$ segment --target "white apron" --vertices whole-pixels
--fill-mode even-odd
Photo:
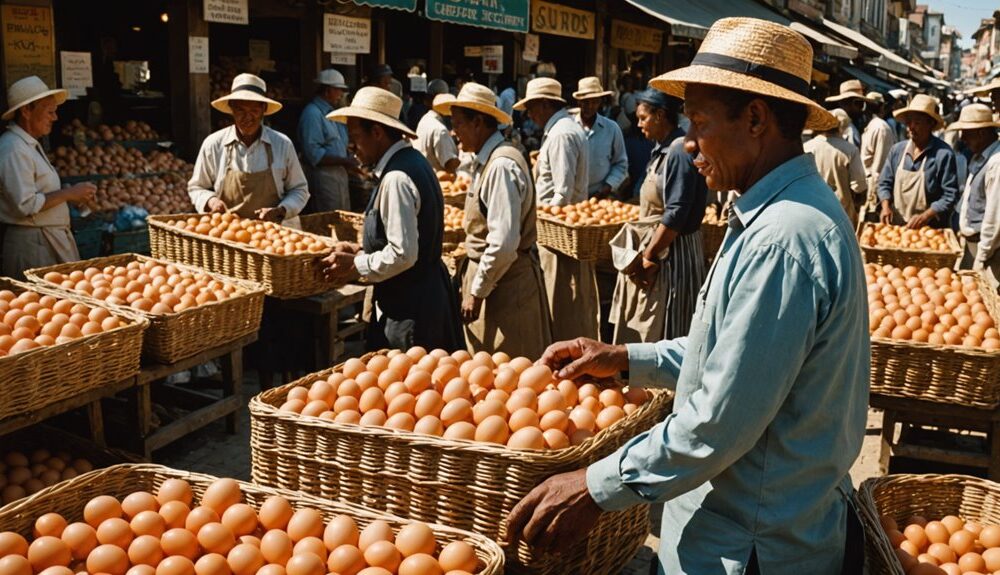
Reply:
[[[903,168],[909,147],[904,152],[896,169],[893,193],[893,223],[897,225],[904,225],[914,216],[922,213],[927,210],[925,169],[926,160],[922,162],[919,171],[910,171]]]

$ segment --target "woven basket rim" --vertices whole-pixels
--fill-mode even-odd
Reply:
[[[572,229],[611,229],[623,226],[626,223],[630,223],[637,220],[629,220],[628,222],[624,222],[604,224],[590,224],[586,225],[574,224],[570,224],[549,214],[544,212],[539,209],[537,212],[537,219],[553,224]]]
[[[228,247],[266,257],[278,258],[289,261],[303,259],[312,260],[331,254],[335,244],[332,238],[272,223],[277,226],[286,228],[302,235],[312,237],[320,241],[327,249],[321,252],[288,255],[271,253],[238,242],[186,231],[169,223],[195,216],[199,218],[206,214],[190,213],[184,214],[154,215],[147,216],[147,224],[192,239],[213,243],[217,243]]]
[[[950,248],[948,251],[940,251],[925,249],[895,247],[883,246],[868,246],[861,244],[862,250],[876,252],[896,252],[912,254],[945,255],[951,255],[960,256],[962,252],[962,248],[958,241],[956,234],[949,228],[941,228],[945,236]],[[859,239],[864,230],[876,225],[871,222],[865,222],[858,234]]]

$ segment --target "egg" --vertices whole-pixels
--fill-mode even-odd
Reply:
[[[361,551],[355,546],[351,544],[343,544],[333,549],[330,553],[327,562],[327,567],[331,573],[337,573],[343,575],[355,575],[360,571],[365,568],[367,564]]]
[[[456,377],[447,383],[441,392],[442,398],[446,404],[456,399],[463,398],[468,400],[472,398],[470,390],[470,384],[460,377]]]
[[[84,506],[84,518],[87,523],[96,529],[102,523],[108,519],[122,517],[122,509],[118,500],[111,496],[103,495],[92,499]]]
[[[510,430],[507,423],[501,415],[490,415],[483,420],[476,428],[474,437],[476,441],[506,445],[510,434]]]
[[[509,367],[505,367],[500,369],[494,379],[493,385],[495,389],[501,390],[510,393],[517,389],[519,380],[519,373]]]
[[[126,573],[126,575],[155,575],[155,568],[151,566],[147,565],[133,565]],[[81,575],[79,572],[77,575]]]
[[[391,528],[388,523],[382,520],[374,520],[360,532],[358,547],[364,553],[371,544],[378,541],[383,541],[394,542],[395,539]]]
[[[8,555],[0,558],[0,574],[5,575],[33,575],[32,567],[27,558],[20,555]]]
[[[414,415],[419,418],[431,415],[438,417],[444,407],[445,403],[440,393],[435,390],[428,389],[419,394],[414,405]]]
[[[190,559],[180,556],[173,556],[165,559],[156,567],[156,575],[194,575],[195,571],[194,564]]]
[[[976,537],[975,535],[965,529],[962,529],[952,534],[948,543],[951,548],[955,551],[958,556],[961,556],[973,550]],[[908,541],[910,538],[908,535],[907,537]],[[904,530],[904,535],[906,534]]]
[[[958,561],[958,564],[963,573],[976,572],[982,573],[982,572],[986,571],[986,563],[980,554],[973,551],[962,554]]]
[[[466,440],[473,440],[475,436],[476,426],[466,421],[459,421],[447,427],[443,436],[445,439]]]
[[[52,566],[68,566],[72,559],[71,551],[67,544],[57,537],[51,536],[41,536],[34,539],[29,546],[27,554],[27,558],[34,571],[37,572]]]
[[[192,560],[196,558],[198,553],[198,541],[194,533],[185,528],[174,528],[165,532],[160,541],[162,550],[166,556],[182,556]]]
[[[260,550],[252,545],[246,544],[239,544],[232,548],[227,555],[227,562],[234,575],[254,575],[265,564],[265,560]]]
[[[235,480],[228,478],[221,478],[212,482],[205,491],[201,501],[202,506],[212,509],[217,513],[221,515],[226,509],[232,505],[242,502],[242,494],[238,484]]]
[[[473,547],[463,541],[454,541],[443,548],[438,556],[438,561],[443,571],[446,573],[453,571],[465,571],[469,573],[475,573],[478,567],[478,560]]]
[[[236,544],[235,536],[229,528],[220,523],[213,522],[205,525],[198,531],[197,536],[198,543],[206,552],[223,554],[227,554]]]
[[[311,553],[304,553],[306,554],[295,555],[289,560],[285,567],[287,575],[326,575],[326,566],[322,560],[317,556]]]
[[[104,521],[97,528],[96,532],[99,543],[104,544],[112,544],[124,549],[127,549],[134,537],[130,524],[122,518],[112,518]]]
[[[544,437],[540,429],[536,427],[526,427],[518,430],[511,434],[510,438],[508,439],[507,446],[513,449],[543,449],[545,446]]]
[[[529,388],[534,390],[536,394],[541,394],[545,389],[548,384],[552,383],[553,374],[551,369],[544,365],[534,365],[525,369],[520,375],[518,386],[520,388]]]
[[[265,529],[285,529],[294,513],[294,511],[289,502],[284,497],[277,495],[273,495],[268,497],[261,506],[258,515],[259,520]]]
[[[401,561],[401,554],[394,544],[388,541],[375,541],[369,545],[363,553],[365,560],[370,567],[380,567],[392,573],[397,571]]]
[[[570,411],[569,418],[571,426],[571,431],[579,430],[594,431],[596,424],[596,416],[587,407],[579,406]]]
[[[194,568],[196,575],[231,575],[232,571],[226,557],[216,553],[211,553],[201,556],[194,564]]]
[[[601,430],[606,429],[625,417],[625,413],[623,409],[616,405],[612,405],[603,409],[596,417],[595,422],[597,428]]]
[[[442,409],[440,419],[447,428],[458,422],[472,422],[472,405],[469,400],[462,398],[457,398],[447,403]]]
[[[151,535],[159,538],[166,531],[167,527],[166,521],[157,511],[148,510],[137,513],[130,523],[130,527],[135,535]]]
[[[1000,547],[989,547],[983,551],[982,556],[987,572],[994,572],[1000,569]]]
[[[199,506],[191,510],[185,520],[185,528],[196,535],[202,527],[209,523],[220,522],[220,515],[214,510],[208,507],[203,506]]]
[[[949,533],[953,534],[957,531],[963,529],[964,525],[964,521],[961,519],[953,515],[949,515],[942,518],[941,523],[945,525],[948,529]]]
[[[90,552],[98,545],[96,530],[88,524],[81,522],[77,522],[67,525],[62,532],[61,539],[69,547],[73,560],[85,560]],[[4,555],[4,545],[0,540],[0,556]]]
[[[74,575],[74,571],[67,567],[63,566],[52,566],[40,571],[38,575]]]
[[[240,503],[231,506],[223,513],[220,522],[227,527],[238,537],[251,534],[257,529],[258,523],[258,517],[256,512],[248,505]]]
[[[60,537],[67,525],[67,521],[60,515],[56,513],[46,513],[37,518],[34,525],[34,537],[47,536]]]
[[[150,535],[141,535],[132,541],[128,548],[127,555],[132,565],[142,564],[156,567],[164,556],[159,539]]]
[[[556,389],[544,391],[538,396],[538,405],[537,412],[540,417],[554,411],[563,411],[567,407],[565,398],[561,392]]]
[[[115,545],[103,544],[95,548],[88,556],[86,562],[86,567],[88,572],[93,574],[124,575],[129,567],[129,558],[124,549]]]
[[[947,543],[938,542],[930,544],[927,550],[928,554],[936,558],[940,564],[957,561],[957,557],[955,553]]]
[[[386,423],[388,418],[384,411],[378,409],[374,409],[363,414],[359,420],[359,424],[363,426],[382,426]]]
[[[539,426],[543,431],[547,431],[553,429],[565,432],[567,429],[569,422],[569,415],[564,411],[559,410],[555,411],[550,411],[541,417]]]
[[[0,532],[0,558],[9,555],[26,555],[29,547],[27,540],[19,534],[11,531]]]
[[[524,407],[517,410],[511,414],[508,423],[511,431],[516,432],[521,429],[528,427],[539,427],[539,418],[537,413],[529,407]]]
[[[189,507],[184,502],[177,500],[169,500],[162,504],[158,513],[164,518],[167,530],[178,527],[183,527],[186,519],[190,511]]]
[[[400,564],[398,570],[398,575],[443,575],[443,571],[438,561],[428,554],[415,554],[404,559]]]
[[[437,543],[434,535],[431,529],[425,523],[415,522],[403,526],[396,535],[395,540],[395,545],[404,558],[417,554],[427,554],[432,555],[435,551]]]
[[[553,428],[543,431],[543,437],[545,442],[545,446],[551,449],[562,449],[570,446],[570,439],[562,430]]]
[[[314,509],[308,508],[303,508],[295,512],[289,520],[287,528],[287,532],[293,542],[297,542],[307,537],[313,537],[322,538],[325,526],[322,517],[319,512]]]

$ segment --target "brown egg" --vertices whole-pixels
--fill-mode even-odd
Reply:
[[[156,575],[194,575],[195,571],[194,564],[190,559],[182,556],[172,556],[165,559],[156,567]]]
[[[295,544],[293,551],[293,555],[296,555],[304,553],[311,553],[316,555],[326,562],[327,556],[327,550],[323,541],[316,537],[306,537]]]
[[[378,409],[374,409],[363,414],[359,420],[359,424],[363,426],[383,426],[386,422],[388,418],[384,411]]]
[[[953,515],[949,515],[944,517],[941,521],[948,529],[950,534],[952,534],[959,530],[963,529],[964,525],[964,521],[961,519]]]
[[[554,429],[565,432],[567,430],[569,422],[569,415],[564,411],[558,410],[560,411],[550,411],[541,417],[539,427],[544,431]]]
[[[246,544],[239,544],[232,548],[227,555],[227,562],[234,575],[253,575],[266,563],[260,550],[252,545]]]
[[[323,533],[323,540],[328,550],[333,550],[342,545],[347,544],[357,546],[360,533],[354,520],[350,516],[344,515],[338,515],[332,519],[327,525]]]
[[[419,394],[414,405],[414,415],[419,418],[422,418],[429,415],[440,416],[442,410],[445,404],[440,393],[435,390],[428,389]]]
[[[185,520],[185,528],[196,535],[205,524],[216,522],[220,522],[220,517],[218,513],[209,507],[199,506],[191,510]]]
[[[115,518],[120,518],[122,515],[122,509],[120,504],[115,498],[105,495],[92,498],[86,505],[84,509],[84,518],[87,523],[96,529],[101,523],[108,519]]]
[[[984,547],[989,548],[1000,547],[1000,526],[991,525],[983,528],[979,534],[978,538]]]
[[[150,535],[140,535],[129,545],[127,554],[132,565],[142,564],[156,567],[164,556],[159,539]]]
[[[570,446],[570,439],[562,430],[553,428],[553,429],[544,430],[543,435],[546,447],[550,449],[562,449]]]
[[[392,573],[396,573],[398,569],[401,559],[400,551],[390,541],[376,541],[369,545],[364,552],[364,558],[370,567],[380,567],[387,570]]]
[[[579,405],[570,412],[569,417],[571,430],[577,430],[594,431],[596,424],[596,416],[587,408]]]
[[[36,573],[51,566],[68,566],[72,558],[71,551],[67,544],[57,537],[51,536],[41,536],[32,541],[28,548],[27,559]]]
[[[475,573],[478,567],[478,560],[473,547],[463,541],[455,541],[445,546],[438,556],[438,560],[443,571],[447,573],[453,571],[465,571],[469,573]]]
[[[62,532],[61,538],[68,547],[74,560],[85,560],[90,552],[98,545],[96,530],[88,524],[81,522],[77,522],[68,525]],[[4,555],[3,543],[0,543],[0,556]]]
[[[265,529],[285,529],[294,513],[294,511],[287,499],[281,496],[275,495],[268,497],[261,506],[258,515],[259,520]]]
[[[625,413],[623,409],[616,405],[611,405],[611,406],[604,408],[597,416],[595,420],[596,425],[599,430],[606,429],[625,417]]]
[[[189,507],[184,502],[177,500],[169,500],[162,504],[160,508],[159,513],[163,518],[168,529],[183,527],[186,519],[190,511]]]
[[[437,545],[435,537],[431,529],[425,523],[419,522],[415,522],[406,525],[400,529],[395,538],[395,545],[404,558],[417,554],[424,554],[433,555]]]
[[[362,392],[359,402],[360,412],[365,413],[374,410],[385,410],[387,406],[384,396],[383,391],[377,387],[371,387]]]
[[[127,549],[134,537],[130,524],[122,518],[112,518],[104,521],[97,528],[96,532],[99,543],[116,545],[123,549]]]
[[[469,400],[462,398],[458,398],[447,403],[442,410],[440,418],[445,426],[449,427],[454,424],[461,421],[472,422],[472,405]]]
[[[443,436],[445,439],[468,440],[474,440],[476,430],[476,426],[466,421],[460,421],[447,427]]]
[[[990,547],[983,551],[982,556],[986,566],[986,570],[991,573],[1000,570],[1000,547]]]
[[[182,556],[193,560],[198,554],[198,542],[195,534],[184,528],[175,528],[167,531],[161,538],[161,546],[166,556]]]
[[[151,566],[147,565],[133,565],[126,573],[126,575],[155,575],[155,568]],[[87,575],[84,571],[82,575]],[[81,575],[81,573],[77,573],[77,575]]]
[[[409,392],[415,396],[430,388],[432,384],[431,374],[424,369],[415,368],[409,372],[403,382]]]
[[[973,550],[976,536],[964,529],[957,531],[949,538],[949,546],[955,551],[957,555],[961,556]]]
[[[198,544],[207,552],[212,553],[227,554],[236,545],[235,536],[229,528],[220,523],[213,522],[205,525],[198,531],[197,536]]]
[[[432,415],[428,415],[419,419],[414,426],[413,431],[416,433],[441,437],[445,430],[444,426],[440,419]]]
[[[261,539],[260,549],[265,560],[269,563],[274,563],[284,565],[293,553],[293,542],[286,532],[280,529],[273,529],[266,532]]]
[[[204,555],[197,560],[194,565],[195,575],[231,575],[232,571],[226,557],[216,553],[212,553]]]
[[[295,543],[307,537],[313,537],[322,538],[325,526],[322,517],[319,512],[314,509],[308,508],[303,508],[295,512],[289,521],[287,528],[288,535]]]
[[[38,575],[74,575],[74,571],[67,567],[63,566],[53,566],[45,569],[41,571]]]
[[[475,436],[476,441],[506,445],[509,438],[510,431],[504,418],[498,415],[491,415],[486,418],[476,427]]]
[[[156,511],[148,510],[137,513],[130,523],[130,527],[135,535],[151,535],[157,538],[161,537],[167,528],[166,520]]]
[[[343,544],[333,549],[330,553],[327,562],[327,567],[330,572],[345,575],[355,575],[367,566],[363,554],[356,546],[349,544]]]
[[[394,542],[395,539],[391,528],[388,523],[382,520],[375,520],[363,529],[360,533],[358,547],[364,553],[371,544],[378,541],[383,541]]]
[[[538,397],[534,389],[528,388],[519,388],[512,393],[505,406],[510,415],[522,408],[528,408],[536,412],[538,405]]]
[[[240,503],[231,506],[222,514],[221,523],[226,526],[238,537],[251,534],[257,529],[258,523],[258,517],[256,512],[248,505]]]
[[[221,515],[229,506],[242,502],[242,494],[240,490],[239,485],[235,480],[228,478],[222,478],[214,481],[209,486],[202,497],[201,502],[202,506],[210,508]]]
[[[56,513],[46,513],[36,519],[33,532],[35,537],[45,536],[60,537],[67,525],[67,521],[60,515]]]
[[[294,555],[288,562],[285,567],[287,575],[326,575],[326,566],[322,560],[317,556],[311,553],[306,553],[299,555]]]
[[[551,369],[544,365],[534,365],[521,372],[518,384],[518,388],[529,388],[534,390],[536,394],[541,394],[545,389],[548,384],[552,383],[553,374]]]
[[[404,559],[400,564],[398,570],[398,575],[443,575],[443,571],[438,561],[428,554],[415,554]]]
[[[108,544],[102,544],[95,548],[88,556],[86,562],[87,572],[94,574],[101,573],[111,575],[123,575],[129,569],[129,559],[125,550],[117,546]]]
[[[973,572],[977,572],[981,573],[986,571],[986,564],[983,558],[979,553],[973,552],[968,552],[960,556],[958,564],[963,573]]]
[[[8,555],[0,558],[0,574],[5,575],[32,575],[33,571],[28,559],[20,555]]]
[[[503,367],[498,372],[494,379],[493,385],[495,389],[504,391],[510,393],[517,389],[520,375],[516,371],[508,367]]]
[[[512,433],[507,443],[508,447],[514,449],[543,449],[545,445],[544,437],[540,429],[536,427],[526,427]]]
[[[933,556],[938,560],[939,564],[947,563],[956,561],[957,557],[955,553],[947,543],[932,543],[928,548],[927,553],[932,556]]]

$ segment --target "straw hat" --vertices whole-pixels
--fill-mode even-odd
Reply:
[[[68,91],[63,89],[51,89],[37,76],[29,76],[15,82],[7,90],[7,101],[10,107],[0,118],[5,121],[11,120],[18,109],[28,104],[53,95],[57,105],[61,105],[68,97]]]
[[[966,91],[967,94],[971,94],[978,97],[987,97],[994,90],[1000,89],[1000,77],[993,79],[989,84],[971,89]]]
[[[595,76],[586,77],[578,81],[578,90],[572,94],[573,98],[577,100],[596,98],[600,98],[612,95],[612,91],[604,90],[599,78]]]
[[[953,123],[948,126],[948,130],[972,130],[984,128],[993,128],[1000,127],[1000,123],[994,120],[992,109],[986,104],[970,104],[962,108],[958,121]]]
[[[358,90],[349,106],[340,108],[329,113],[326,118],[337,122],[346,123],[348,116],[373,121],[398,130],[412,138],[417,135],[405,124],[398,119],[402,106],[402,100],[390,92],[377,87],[365,87]]]
[[[880,105],[885,103],[885,99],[883,95],[879,92],[871,91],[866,94],[865,99],[871,103],[880,104]]]
[[[807,106],[808,112],[805,128],[823,131],[831,129],[837,125],[837,120],[824,108],[809,98],[810,82],[812,73],[813,51],[808,41],[801,35],[788,27],[767,21],[749,18],[723,18],[713,24],[690,66],[666,73],[650,81],[651,86],[683,100],[687,84],[692,83],[730,88],[795,102]]]
[[[463,86],[455,100],[443,102],[439,106],[435,98],[434,110],[444,115],[450,115],[453,107],[467,108],[490,116],[496,119],[499,124],[510,124],[512,121],[511,117],[496,106],[497,98],[493,91],[486,86],[472,82],[467,82]]]
[[[345,90],[349,89],[346,83],[344,76],[338,70],[330,68],[320,71],[317,77],[314,81],[316,84],[328,86]]]
[[[234,100],[243,101],[263,102],[268,105],[264,115],[268,116],[277,112],[282,108],[282,104],[266,96],[266,82],[254,74],[244,73],[236,76],[233,80],[230,93],[211,102],[212,107],[227,114],[233,114],[229,102]]]
[[[450,107],[445,113],[445,108],[440,106],[445,103],[455,101],[456,97],[449,93],[443,93],[435,96],[432,102],[432,109],[442,115],[446,116],[450,116]]]
[[[848,113],[844,110],[840,108],[837,108],[830,111],[833,116],[837,118],[839,125],[836,129],[843,131],[849,127],[851,123],[851,119]]]
[[[833,103],[856,98],[867,101],[862,83],[856,79],[846,81],[840,84],[840,94],[825,98],[825,102],[829,103]]]
[[[562,88],[560,82],[551,78],[536,78],[531,80],[527,84],[525,97],[514,104],[513,109],[519,111],[523,111],[527,103],[534,100],[545,99],[552,100],[563,103],[567,102],[562,97]]]
[[[904,115],[912,113],[921,113],[930,116],[935,122],[934,130],[944,127],[945,123],[943,119],[938,112],[938,101],[936,98],[922,94],[915,95],[908,105],[893,112],[893,116],[901,121]]]

